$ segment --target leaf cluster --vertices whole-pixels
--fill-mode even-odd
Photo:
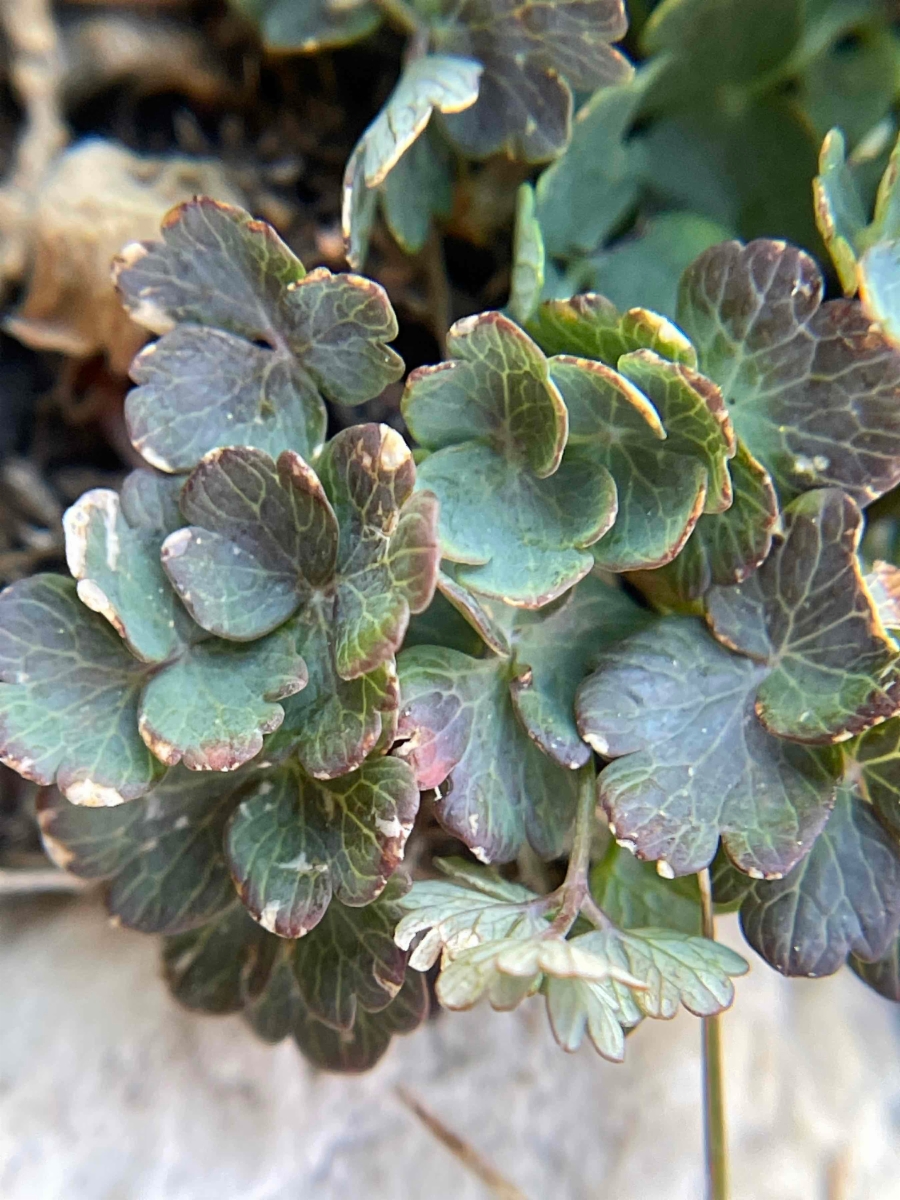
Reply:
[[[241,1012],[265,1039],[292,1036],[315,1064],[361,1071],[426,1015],[424,972],[438,962],[437,998],[454,1009],[484,997],[503,1010],[541,993],[557,1040],[574,1050],[586,1035],[602,1055],[622,1058],[625,1034],[645,1016],[710,1015],[728,1005],[744,960],[701,936],[695,874],[713,866],[718,898],[739,906],[748,942],[780,971],[825,974],[847,961],[881,992],[895,993],[900,901],[900,647],[900,572],[860,559],[865,512],[900,485],[900,354],[856,298],[823,301],[823,277],[811,256],[780,240],[725,241],[703,251],[682,274],[674,319],[592,293],[540,300],[540,192],[521,196],[517,305],[464,318],[448,332],[446,361],[410,372],[400,408],[413,449],[393,425],[350,425],[326,440],[328,411],[360,405],[400,380],[396,319],[383,289],[358,275],[306,270],[267,224],[201,197],[167,216],[160,241],[126,247],[115,268],[126,309],[157,338],[137,356],[126,411],[130,437],[146,461],[120,489],[88,491],[64,517],[70,578],[35,575],[0,594],[0,758],[42,786],[41,823],[49,853],[72,872],[106,881],[109,908],[123,924],[165,936],[165,973],[178,999],[204,1011]],[[444,880],[406,881],[401,869],[425,792],[429,813],[471,856]],[[414,97],[359,153],[360,170],[377,172],[390,138],[423,123]],[[564,884],[542,894],[506,876],[569,854]],[[462,70],[417,77],[434,108],[472,82]],[[462,8],[440,28],[499,20],[506,10]],[[523,62],[559,83],[562,75],[525,48]]]

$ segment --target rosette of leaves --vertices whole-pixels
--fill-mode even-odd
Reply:
[[[814,181],[815,212],[819,231],[832,259],[845,295],[851,298],[859,292],[864,310],[894,345],[900,345],[900,193],[896,184],[900,164],[900,141],[895,145],[878,187],[872,219],[868,222],[859,183],[846,157],[845,139],[840,129],[831,129],[823,142],[819,158],[819,172]]]
[[[625,1033],[644,1017],[671,1018],[682,1004],[695,1015],[710,1016],[729,1006],[733,996],[731,977],[745,973],[748,964],[733,952],[705,938],[669,928],[619,928],[599,913],[600,929],[567,937],[564,929],[558,935],[550,919],[563,901],[559,895],[539,896],[488,871],[451,861],[437,861],[451,879],[417,882],[400,903],[406,913],[397,928],[396,939],[401,948],[413,947],[409,966],[424,971],[441,959],[436,991],[442,1005],[454,1010],[470,1008],[485,995],[494,1009],[509,1011],[537,992],[543,994],[555,1039],[568,1052],[578,1049],[586,1034],[598,1053],[614,1062],[624,1059]]]
[[[387,426],[365,425],[342,431],[329,444],[318,462],[318,475],[294,451],[283,451],[276,462],[261,450],[235,446],[213,451],[202,460],[184,486],[181,511],[190,524],[172,533],[162,545],[162,562],[176,592],[202,629],[241,643],[260,638],[290,619],[310,679],[290,709],[276,739],[278,752],[295,751],[311,775],[327,779],[355,769],[382,738],[389,745],[397,703],[393,657],[404,637],[410,614],[426,608],[433,592],[437,565],[434,498],[427,492],[412,493],[416,469],[402,437]]]
[[[398,752],[413,767],[420,789],[439,788],[434,814],[483,861],[502,862],[514,858],[526,841],[545,859],[561,854],[573,819],[577,781],[573,770],[588,763],[591,752],[574,727],[573,706],[576,689],[603,648],[646,624],[647,615],[621,591],[591,575],[555,605],[533,613],[475,599],[451,579],[443,579],[442,587],[465,611],[495,652],[482,658],[442,645],[419,645],[403,651],[399,659],[401,702]]]

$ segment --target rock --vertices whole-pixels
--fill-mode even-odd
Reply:
[[[94,897],[70,901],[6,900],[0,908],[0,1192],[3,1200],[366,1200],[485,1200],[486,1190],[401,1104],[392,1089],[399,1081],[533,1200],[694,1200],[703,1195],[698,1021],[684,1014],[669,1023],[647,1022],[630,1037],[626,1065],[605,1064],[587,1048],[568,1058],[554,1044],[539,1000],[510,1016],[485,1011],[441,1016],[395,1046],[375,1071],[355,1080],[319,1074],[308,1068],[290,1043],[268,1048],[237,1018],[203,1018],[178,1009],[160,982],[155,940],[109,927]],[[786,982],[755,959],[725,1026],[735,1200],[892,1200],[900,1195],[900,1047],[896,1011],[847,973],[817,982]],[[733,924],[723,923],[727,941],[738,944]]]

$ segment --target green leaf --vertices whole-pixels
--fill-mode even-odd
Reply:
[[[163,771],[138,734],[138,705],[146,669],[129,652],[109,625],[78,601],[75,582],[57,575],[38,575],[9,586],[0,596],[0,759],[26,777],[44,785],[56,783],[70,801],[93,806],[116,805],[149,792]]]
[[[517,195],[516,214],[509,302],[508,307],[511,316],[520,324],[524,326],[538,305],[544,285],[545,260],[544,245],[541,228],[535,216],[535,192],[529,183],[520,185]]]
[[[442,556],[461,565],[456,576],[463,585],[518,605],[537,607],[560,595],[591,569],[592,557],[587,548],[608,529],[615,514],[614,486],[605,469],[579,454],[562,459],[567,433],[567,411],[557,387],[550,380],[547,361],[531,339],[500,313],[487,313],[455,323],[448,337],[449,362],[412,372],[403,400],[403,412],[414,438],[433,452],[419,466],[418,485],[433,490],[440,503],[439,533]],[[485,522],[484,513],[490,509],[493,520]]]
[[[839,486],[864,505],[900,482],[900,409],[896,403],[900,380],[900,357],[874,329],[858,304],[844,299],[821,303],[822,277],[812,258],[783,242],[761,240],[745,245],[730,241],[705,252],[684,274],[679,301],[678,320],[696,345],[701,369],[721,386],[737,434],[771,475],[783,501],[818,486]]]
[[[333,605],[313,602],[296,618],[297,650],[307,665],[309,676],[306,688],[283,701],[285,720],[266,743],[267,758],[279,759],[289,754],[296,754],[306,771],[316,778],[330,779],[356,769],[372,752],[383,752],[392,744],[396,727],[399,696],[396,668],[393,660],[349,681],[339,677],[334,662],[333,639]]]
[[[167,581],[159,557],[159,545],[164,536],[179,525],[178,500],[182,481],[140,469],[126,479],[121,497],[109,489],[91,489],[66,511],[63,519],[68,567],[77,581],[77,596],[87,607],[107,618],[137,657],[146,662],[162,662],[178,651],[191,625]]]
[[[887,834],[855,786],[841,786],[828,822],[808,854],[782,879],[767,881],[750,880],[740,906],[741,927],[749,943],[769,964],[784,974],[816,977],[832,974],[842,966],[850,953],[865,961],[878,960],[889,948],[900,926],[900,849],[894,837]]]
[[[415,59],[406,66],[397,85],[375,119],[362,136],[364,181],[367,187],[374,188],[382,184],[405,152],[424,130],[435,110],[445,113],[458,113],[472,106],[477,100],[482,67],[476,60],[452,55],[431,54]]]
[[[586,1032],[597,1053],[609,1061],[623,1062],[625,1054],[625,1041],[623,1027],[629,1027],[641,1017],[639,1011],[633,1023],[629,1018],[636,1015],[631,1011],[623,1012],[611,999],[610,991],[597,984],[578,979],[565,979],[551,976],[545,979],[542,986],[546,998],[547,1012],[554,1038],[561,1048],[571,1053],[579,1048]]]
[[[347,162],[343,181],[342,226],[348,262],[359,270],[367,257],[369,236],[379,195],[387,224],[401,247],[409,253],[419,252],[427,240],[433,213],[446,213],[451,204],[446,150],[432,138],[423,137],[434,109],[448,113],[463,111],[476,102],[482,70],[480,62],[454,55],[430,54],[408,63],[396,87],[370,126],[365,130]]]
[[[256,756],[262,747],[264,735],[278,729],[285,713],[278,701],[299,691],[307,682],[306,666],[295,650],[296,632],[289,624],[262,639],[241,647],[214,638],[186,647],[181,656],[150,677],[139,700],[138,726],[142,738],[158,759],[170,767],[181,761],[191,770],[230,771]]]
[[[578,281],[578,288],[600,292],[623,310],[639,304],[673,319],[676,313],[679,280],[684,271],[703,251],[729,237],[732,231],[720,223],[695,213],[675,211],[665,212],[650,218],[638,226],[637,235],[624,238],[588,259],[576,262],[572,271]]]
[[[256,638],[280,625],[300,608],[330,600],[333,606],[335,667],[342,678],[353,679],[386,662],[401,644],[411,611],[422,611],[432,599],[438,552],[434,544],[435,504],[427,492],[411,496],[416,471],[410,453],[399,434],[387,426],[367,425],[344,430],[331,441],[319,464],[322,482],[298,455],[284,450],[276,463],[260,450],[229,446],[207,455],[186,483],[181,506],[190,525],[169,536],[162,548],[163,563],[179,595],[201,626],[221,636],[241,640]]]
[[[431,229],[432,217],[450,217],[453,201],[453,183],[451,155],[445,141],[432,133],[429,127],[403,155],[384,181],[380,191],[381,207],[385,222],[398,245],[408,254],[417,254],[425,247]],[[359,269],[361,262],[349,254],[347,259],[355,269]]]
[[[683,365],[660,358],[651,351],[641,350],[619,357],[619,373],[600,363],[561,355],[551,360],[551,375],[564,396],[570,415],[569,455],[578,451],[608,470],[616,485],[619,506],[614,526],[592,548],[598,565],[618,571],[660,566],[677,555],[703,511],[717,512],[731,504],[731,484],[726,461],[734,452],[734,439],[718,389]]]
[[[427,971],[442,955],[447,962],[467,947],[516,936],[526,937],[541,934],[550,924],[536,909],[528,907],[540,898],[522,886],[510,883],[493,874],[477,875],[469,868],[462,882],[431,880],[415,882],[399,903],[404,914],[395,931],[396,944],[407,951],[419,934],[425,934],[412,951],[409,964],[414,970]]]
[[[651,864],[643,863],[612,841],[602,859],[593,866],[590,877],[591,891],[598,905],[614,923],[626,929],[638,929],[646,926],[672,929],[690,935],[700,935],[702,928],[699,889],[695,875],[673,880],[663,879]]]
[[[358,1073],[371,1069],[387,1050],[393,1035],[411,1032],[421,1024],[428,1012],[428,996],[424,979],[416,973],[409,974],[396,998],[386,1007],[372,1014],[361,1008],[351,1030],[337,1030],[311,1015],[300,994],[295,975],[287,958],[289,951],[284,950],[277,961],[266,991],[244,1013],[256,1032],[266,1041],[276,1042],[291,1034],[303,1054],[316,1066],[325,1070]]]
[[[564,154],[541,174],[536,188],[537,218],[550,254],[563,257],[592,251],[611,233],[636,203],[639,192],[642,159],[638,143],[626,141],[626,136],[649,84],[658,73],[658,65],[652,64],[641,69],[627,82],[597,90],[577,113],[573,122],[571,139]]]
[[[177,933],[207,922],[233,903],[235,895],[222,847],[225,826],[244,776],[189,772],[177,766],[146,796],[117,808],[99,810],[74,806],[50,788],[39,797],[38,812],[44,848],[56,864],[82,878],[107,880],[106,903],[111,916],[119,923],[146,933]]]
[[[610,952],[617,944],[620,950],[622,965],[645,985],[633,991],[634,1000],[645,1016],[670,1020],[682,1005],[695,1016],[711,1016],[729,1007],[733,1001],[734,989],[730,978],[747,973],[748,965],[742,957],[721,944],[703,937],[690,936],[668,928],[647,928],[626,933],[610,931],[585,935],[574,940],[577,944],[594,953]]]
[[[502,1010],[514,1007],[541,986],[542,977],[579,980],[588,984],[605,983],[612,980],[628,986],[640,986],[642,982],[608,954],[604,943],[591,940],[591,935],[568,940],[519,933],[510,937],[481,943],[460,950],[443,968],[437,982],[436,992],[441,1005],[452,1010],[465,1010],[473,1007],[486,993],[493,1007]]]
[[[803,0],[683,0],[664,0],[653,12],[643,31],[642,47],[649,54],[669,53],[665,68],[651,98],[659,105],[684,104],[689,100],[706,101],[723,84],[735,89],[750,86],[783,63],[799,39],[802,29]]]
[[[516,675],[515,666],[504,659],[475,659],[452,649],[421,646],[403,652],[398,661],[401,685],[401,705],[398,736],[405,740],[398,751],[412,766],[421,790],[440,787],[451,777],[434,808],[439,821],[484,861],[511,861],[527,839],[541,856],[549,859],[561,853],[574,813],[576,786],[575,774],[556,765],[532,742],[517,719],[509,688]]]
[[[813,181],[813,191],[817,226],[835,266],[844,292],[849,296],[855,295],[858,287],[857,270],[857,247],[866,227],[866,219],[861,196],[855,179],[846,161],[844,136],[840,130],[832,129],[825,138],[819,155],[819,173]]]
[[[856,144],[883,119],[890,116],[896,92],[896,76],[898,63],[896,33],[891,23],[889,11],[879,4],[864,1],[860,4],[836,5],[835,35],[821,52],[813,56],[800,75],[798,98],[806,116],[820,138],[833,126],[840,126],[851,141]],[[819,22],[825,26],[827,10]],[[840,23],[841,9],[846,14]]]
[[[879,326],[884,335],[895,348],[900,344],[900,240],[878,241],[867,249],[860,260],[858,268],[860,296],[865,314]]]
[[[189,524],[168,537],[162,545],[162,561],[172,584],[199,625],[218,636],[248,642],[274,630],[332,578],[337,554],[338,529],[333,510],[315,473],[293,451],[284,451],[276,462],[261,451],[239,445],[209,452],[189,477],[182,495],[182,511]]]
[[[768,473],[752,456],[742,442],[738,442],[735,457],[728,462],[733,492],[733,503],[725,512],[701,516],[677,557],[658,572],[654,572],[655,580],[642,575],[641,580],[653,584],[663,577],[681,600],[694,600],[705,594],[713,584],[727,586],[742,582],[764,562],[770,552],[773,535],[780,523],[776,496]]]
[[[499,151],[528,162],[545,161],[556,156],[565,146],[570,134],[572,90],[587,91],[629,79],[631,65],[609,45],[626,34],[627,20],[622,0],[551,0],[550,4],[530,0],[461,0],[434,29],[434,47],[440,52],[475,58],[484,66],[478,101],[464,112],[445,118],[446,128],[461,151],[469,157],[484,158]]]
[[[312,1016],[337,1030],[351,1030],[362,1012],[377,1012],[386,1008],[400,992],[406,972],[407,955],[394,941],[393,932],[402,912],[399,903],[406,883],[399,878],[390,882],[377,900],[362,907],[351,907],[334,900],[319,924],[293,946],[291,961],[301,996]]]
[[[548,355],[571,355],[598,360],[611,367],[616,367],[621,356],[636,350],[648,349],[662,357],[692,368],[697,366],[696,354],[692,345],[678,327],[665,317],[641,308],[633,308],[622,314],[606,297],[592,293],[586,293],[567,300],[548,300],[543,302],[528,325],[528,329],[541,349]]]
[[[356,275],[333,275],[322,267],[309,274],[269,226],[238,209],[202,197],[171,210],[162,226],[163,241],[129,245],[117,260],[116,281],[127,310],[139,324],[164,336],[141,352],[131,372],[139,386],[128,395],[126,417],[132,441],[149,463],[169,472],[189,471],[207,452],[224,444],[245,444],[275,455],[289,448],[309,459],[320,451],[325,431],[324,397],[340,404],[358,404],[375,396],[403,373],[402,360],[385,345],[396,336],[398,323],[381,287]]]
[[[334,895],[349,906],[368,905],[379,895],[402,857],[420,799],[410,767],[395,758],[381,758],[363,764],[358,770],[328,782],[313,780],[296,764],[287,764],[244,794],[228,825],[226,848],[231,871],[244,905],[265,928],[281,937],[300,938],[320,922]]]
[[[575,693],[580,682],[593,667],[600,650],[646,625],[651,614],[636,605],[625,592],[590,574],[555,603],[536,611],[515,609],[471,594],[445,574],[438,581],[443,591],[494,653],[510,660],[510,690],[516,715],[532,741],[561,766],[574,770],[586,763],[591,751],[578,735],[573,712]]]
[[[618,840],[642,859],[661,860],[665,876],[692,874],[711,863],[720,834],[729,856],[741,870],[761,877],[782,876],[802,857],[824,825],[833,802],[840,762],[837,750],[791,744],[769,734],[754,714],[754,698],[769,669],[725,650],[695,621],[669,618],[603,652],[598,669],[581,687],[575,704],[579,730],[598,753],[615,760],[600,773],[597,792]]]
[[[856,554],[862,531],[862,517],[853,499],[836,489],[824,489],[799,496],[784,512],[785,535],[760,569],[743,584],[711,590],[707,598],[708,617],[714,633],[725,645],[767,664],[767,674],[758,689],[754,707],[761,721],[774,734],[799,741],[822,742],[843,740],[894,714],[900,706],[900,680],[897,673],[898,647],[882,625],[864,583]]]
[[[163,941],[163,968],[166,981],[175,998],[190,1009],[219,1014],[239,1012],[265,988],[274,964],[279,941],[259,926],[236,900],[212,921],[196,929],[169,936]]]
[[[900,1001],[900,935],[893,940],[886,953],[878,959],[871,962],[862,960],[851,955],[848,961],[850,967],[860,979],[884,998],[894,1001]]]
[[[233,5],[258,25],[266,47],[272,51],[310,54],[341,47],[364,39],[374,32],[382,19],[377,6],[366,2],[337,5],[326,0],[230,0]]]
[[[624,591],[612,587],[595,576],[588,576],[566,595],[558,606],[535,613],[523,611],[516,614],[510,636],[516,674],[509,684],[516,715],[534,743],[561,766],[573,769],[584,766],[590,756],[590,749],[580,737],[574,720],[574,704],[577,688],[605,648],[647,625],[651,614],[637,606]]]

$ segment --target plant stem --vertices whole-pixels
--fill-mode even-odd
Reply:
[[[565,936],[575,921],[588,894],[588,872],[590,864],[590,854],[594,830],[596,803],[594,764],[590,763],[579,770],[578,796],[572,847],[565,878],[559,892],[562,902],[559,912],[547,932],[547,936],[557,937]]]
[[[422,253],[422,258],[427,280],[428,304],[431,318],[432,330],[437,341],[442,357],[446,356],[446,336],[450,324],[452,306],[449,282],[447,276],[441,236],[433,222],[426,245]]]
[[[728,1153],[725,1114],[720,1015],[702,1018],[703,1050],[704,1125],[708,1200],[728,1200],[729,1190]],[[698,873],[701,901],[703,935],[711,940],[715,939],[714,914],[710,874],[708,868]]]

